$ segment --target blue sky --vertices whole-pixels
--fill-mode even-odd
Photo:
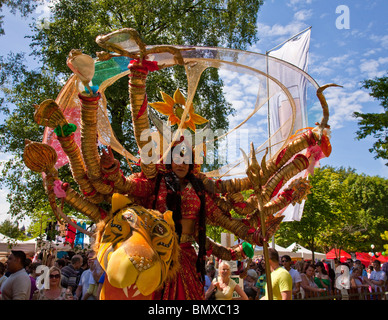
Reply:
[[[351,0],[347,1],[295,0],[288,1],[278,0],[267,0],[261,8],[259,14],[258,36],[261,40],[249,49],[261,53],[271,49],[305,28],[312,26],[309,56],[309,74],[321,85],[334,82],[345,87],[340,89],[336,88],[326,90],[325,95],[329,105],[333,152],[330,157],[322,160],[321,165],[327,165],[349,167],[356,169],[357,173],[364,173],[371,176],[378,175],[388,179],[388,168],[382,160],[375,160],[373,156],[368,150],[372,145],[374,140],[370,138],[359,141],[355,139],[355,133],[358,128],[356,119],[352,117],[352,112],[381,112],[383,109],[378,102],[369,96],[367,90],[361,88],[363,80],[386,75],[388,68],[388,21],[386,17],[388,10],[388,4],[386,0],[367,1]],[[343,22],[341,15],[343,10],[336,11],[337,7],[342,5],[347,6],[349,14],[349,29],[338,29],[336,21]]]
[[[357,173],[388,178],[388,168],[382,160],[375,160],[373,155],[368,150],[374,141],[371,137],[360,141],[355,140],[355,133],[358,128],[356,119],[351,116],[354,111],[365,112],[379,112],[383,110],[377,101],[370,97],[367,91],[360,86],[363,80],[386,75],[388,68],[388,21],[386,17],[388,10],[388,2],[384,0],[367,1],[355,0],[325,0],[266,0],[260,9],[258,17],[258,42],[248,49],[251,51],[264,53],[307,27],[312,26],[309,59],[309,74],[321,85],[333,82],[343,86],[343,88],[327,89],[325,93],[330,109],[330,123],[332,130],[332,141],[333,151],[330,157],[322,160],[321,165],[339,166],[355,168]],[[13,15],[4,10],[6,35],[0,37],[0,54],[4,55],[11,51],[16,52],[23,51],[28,52],[29,39],[23,37],[29,33],[28,21]],[[0,221],[4,220],[8,207],[5,198],[7,190],[0,190]],[[35,17],[48,16],[47,8],[41,6],[36,11]],[[1,154],[0,160],[6,160],[8,155]],[[33,67],[33,59],[28,59]]]

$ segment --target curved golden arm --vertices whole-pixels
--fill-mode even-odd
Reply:
[[[88,97],[78,94],[82,104],[81,121],[81,147],[83,158],[85,162],[87,175],[90,181],[94,187],[99,193],[107,195],[108,194],[112,194],[114,191],[113,187],[104,183],[101,175],[100,162],[100,157],[98,152],[97,143],[98,136],[97,129],[97,116],[98,100],[100,99],[100,95],[96,97]]]
[[[239,245],[235,248],[227,248],[223,246],[216,243],[208,238],[206,238],[206,251],[211,254],[223,260],[229,261],[236,260],[242,260],[248,258],[245,254],[241,245]]]
[[[206,191],[213,194],[218,193],[224,194],[225,193],[235,193],[246,190],[252,189],[252,184],[248,178],[237,178],[225,180],[213,180],[209,178],[202,174],[200,177],[204,185]]]
[[[64,151],[68,157],[73,178],[76,181],[84,195],[87,197],[90,202],[97,204],[101,203],[104,199],[104,195],[96,191],[92,184],[89,180],[86,173],[86,169],[84,164],[80,150],[77,144],[74,140],[74,132],[72,134],[66,137],[58,137],[58,141],[59,141]]]

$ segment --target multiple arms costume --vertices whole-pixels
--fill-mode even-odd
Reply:
[[[95,63],[92,58],[74,49],[70,54],[67,63],[74,73],[56,100],[47,100],[35,107],[35,122],[55,130],[60,146],[68,158],[73,177],[79,188],[79,192],[59,180],[56,167],[57,155],[55,149],[44,143],[27,141],[23,160],[31,170],[44,173],[45,186],[53,212],[59,221],[71,222],[57,205],[56,198],[62,198],[66,203],[96,222],[100,222],[96,245],[99,260],[105,271],[111,276],[105,288],[104,298],[150,298],[153,291],[161,289],[163,284],[173,281],[183,257],[179,258],[179,251],[185,250],[182,245],[197,239],[198,233],[181,236],[179,249],[173,218],[167,214],[166,195],[168,191],[163,180],[155,193],[155,187],[158,176],[165,174],[162,163],[140,161],[142,172],[125,177],[118,161],[105,152],[101,157],[98,151],[97,138],[101,139],[100,125],[101,111],[106,103],[104,93],[106,81],[101,84],[98,92],[88,85],[94,76]],[[287,140],[282,150],[268,160],[265,155],[259,165],[253,145],[250,157],[245,156],[247,177],[225,180],[213,180],[197,171],[194,176],[202,182],[205,202],[207,224],[221,226],[241,239],[253,245],[260,245],[277,230],[282,219],[281,210],[304,199],[309,191],[308,181],[304,178],[293,180],[294,176],[308,168],[314,161],[314,154],[308,150],[318,147],[327,157],[330,153],[330,143],[326,134],[328,111],[322,92],[325,86],[316,91],[324,111],[324,117],[315,129],[307,130]],[[166,46],[146,46],[134,29],[122,29],[107,35],[97,37],[97,43],[110,52],[98,53],[99,61],[106,61],[119,56],[130,58],[128,70],[121,73],[114,79],[127,74],[129,78],[129,93],[134,133],[141,155],[151,138],[143,140],[141,134],[150,129],[146,90],[147,73],[178,64],[187,65],[193,48]],[[207,238],[206,251],[224,260],[239,260],[247,258],[242,245],[227,249]],[[182,216],[196,219],[200,204],[197,193],[189,187],[182,195]],[[62,112],[72,103],[78,104],[81,111],[80,122],[81,132],[80,147],[76,141],[75,128]],[[193,113],[192,105],[188,102],[178,121],[179,129],[185,126],[191,127],[206,120]],[[161,278],[146,280],[148,276],[141,276],[150,269],[161,271]],[[135,245],[137,240],[150,246],[145,252],[139,252]],[[111,200],[115,194],[130,195],[129,201],[118,197],[119,206]],[[240,191],[254,189],[254,194],[245,201]],[[76,81],[80,81],[88,90],[76,92]],[[167,53],[170,59],[148,60],[149,55],[162,57]],[[102,203],[112,203],[112,210],[106,212],[103,208]],[[164,292],[164,296],[181,297],[178,292]],[[129,257],[127,264],[115,265],[125,256]],[[242,218],[234,218],[229,214],[233,208]],[[125,48],[128,39],[134,43],[134,48]],[[261,231],[264,223],[267,231],[264,238]],[[186,255],[196,255],[190,247]],[[127,267],[121,278],[116,274]],[[170,240],[166,241],[154,242],[153,238]],[[286,182],[292,180],[291,184],[285,189]],[[266,218],[261,222],[260,214]],[[177,100],[183,100],[177,93]],[[136,259],[143,254],[143,260]],[[151,156],[150,151],[145,154]]]

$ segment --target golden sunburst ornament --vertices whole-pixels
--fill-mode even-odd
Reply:
[[[151,107],[163,114],[169,116],[168,120],[172,126],[176,124],[180,125],[182,116],[184,112],[186,105],[186,100],[178,88],[174,94],[173,98],[164,92],[160,92],[164,101],[160,102],[148,103]],[[195,113],[191,103],[189,113],[188,120],[184,122],[182,129],[189,128],[195,132],[196,130],[196,124],[203,124],[209,121],[208,120],[199,115]]]

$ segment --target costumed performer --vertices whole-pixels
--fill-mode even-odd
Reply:
[[[204,300],[204,283],[206,248],[206,217],[220,210],[213,200],[211,194],[206,192],[202,181],[195,172],[199,172],[198,164],[193,164],[193,150],[182,140],[175,142],[170,152],[171,162],[161,166],[156,177],[152,179],[148,179],[143,172],[133,174],[131,179],[132,185],[128,193],[136,198],[138,202],[146,208],[155,209],[163,213],[168,210],[173,211],[173,218],[180,243],[180,267],[177,276],[173,280],[166,282],[163,288],[154,294],[154,299],[171,300]],[[101,157],[102,168],[111,171],[117,169],[118,161],[114,159],[110,147],[108,153],[104,151]],[[196,241],[199,247],[198,256],[195,251],[193,245]]]

